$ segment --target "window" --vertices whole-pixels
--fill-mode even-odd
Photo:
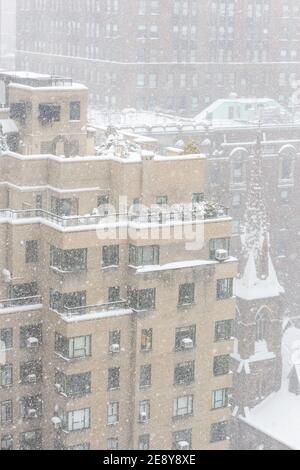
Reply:
[[[13,419],[13,408],[12,401],[10,400],[6,401],[4,401],[0,403],[0,407],[1,413],[0,417],[1,425],[6,425],[4,424],[12,423]]]
[[[42,416],[42,395],[38,395],[34,396],[30,396],[22,397],[20,401],[20,413],[23,419],[32,419],[37,418]]]
[[[77,215],[78,211],[78,203],[77,199],[65,198],[67,199],[58,199],[54,197],[51,197],[51,212],[56,215],[60,217],[67,217],[75,215]]]
[[[25,248],[25,258],[26,264],[33,263],[37,263],[38,261],[38,254],[39,242],[35,240],[29,240],[31,241],[26,241]]]
[[[133,290],[129,289],[129,296],[128,294],[130,306],[134,309],[140,311],[144,311],[156,309],[155,308],[156,289]]]
[[[61,293],[52,289],[50,291],[50,308],[60,313],[69,313],[74,309],[76,313],[80,314],[82,310],[78,307],[84,307],[86,304],[86,293],[85,291],[61,294]]]
[[[244,184],[246,180],[246,177],[245,162],[237,159],[232,162],[232,183],[235,184]]]
[[[229,278],[230,279],[222,279],[217,281],[217,299],[220,300],[228,299],[232,297],[233,295],[233,279]]]
[[[80,102],[76,101],[77,102],[70,102],[70,110],[69,117],[70,121],[80,121],[81,115],[81,106]]]
[[[215,376],[225,375],[229,373],[230,369],[230,356],[228,355],[223,355],[221,356],[216,356],[214,359],[214,364],[213,371]]]
[[[143,329],[141,333],[141,351],[145,352],[153,350],[152,349],[153,330],[154,329]]]
[[[225,422],[226,421],[212,424],[211,429],[211,442],[217,442],[226,440],[228,432],[228,423],[227,421]]]
[[[10,435],[6,435],[2,437],[1,438],[1,450],[13,450],[13,437]]]
[[[143,435],[139,436],[138,445],[138,450],[149,450],[150,448],[150,435],[148,434]]]
[[[85,395],[91,392],[91,374],[90,372],[78,374],[70,375],[69,376],[65,374],[61,371],[56,371],[55,376],[55,386],[57,391],[69,397],[80,397]]]
[[[20,379],[22,384],[31,384],[40,382],[42,379],[42,362],[40,361],[29,361],[31,362],[27,362],[20,365]]]
[[[139,421],[141,422],[145,422],[150,420],[150,400],[144,400],[139,403]]]
[[[38,346],[42,344],[42,324],[37,324],[35,325],[30,325],[22,327],[20,327],[20,348],[22,349],[26,348],[31,345],[33,346],[34,345]]]
[[[120,385],[120,368],[111,368],[109,369],[108,370],[108,390],[114,390],[119,389]]]
[[[180,363],[176,365],[174,373],[174,382],[175,384],[184,385],[188,385],[194,382],[194,361],[190,362]]]
[[[13,345],[13,329],[11,328],[0,329],[0,351],[12,349]]]
[[[11,286],[10,293],[11,298],[14,299],[20,299],[22,300],[21,305],[27,302],[28,300],[29,304],[32,298],[32,297],[36,297],[38,294],[38,286],[36,282],[32,282],[32,283],[19,284],[17,285]]]
[[[116,450],[114,451],[118,450],[119,446],[119,443],[118,438],[109,438],[107,441],[107,449],[110,450]]]
[[[120,302],[121,299],[120,294],[120,287],[110,287],[108,293],[108,301],[109,303],[113,303]]]
[[[141,366],[140,371],[140,388],[144,388],[149,387],[151,386],[151,382],[152,368],[150,364]]]
[[[107,408],[107,424],[110,425],[114,425],[118,423],[119,421],[119,403],[117,402],[109,402]]]
[[[118,346],[120,352],[121,338],[121,331],[119,330],[115,330],[110,332],[109,333],[109,351],[112,352],[112,348],[115,346]],[[113,352],[115,352],[114,350]]]
[[[293,174],[294,160],[292,157],[288,156],[281,158],[280,173],[280,179],[285,180],[290,180],[293,178]]]
[[[110,246],[104,246],[102,252],[102,267],[111,267],[118,266],[119,264],[119,246],[117,245],[112,245]]]
[[[175,340],[175,350],[176,352],[181,351],[192,349],[195,347],[196,337],[196,326],[191,326],[189,327],[178,328],[176,329]]]
[[[199,204],[203,202],[205,197],[204,193],[194,193],[192,197],[192,201],[193,205]]]
[[[107,195],[101,195],[103,196],[99,196],[97,200],[97,207],[100,208],[104,206],[110,205],[109,204],[109,196]]]
[[[216,409],[223,408],[227,407],[229,402],[229,393],[230,389],[226,388],[222,389],[216,390],[212,392],[212,409]]]
[[[230,238],[220,238],[216,239],[211,239],[210,242],[209,246],[210,254],[210,259],[213,260],[215,259],[216,251],[219,250],[226,250],[229,254],[230,246]]]
[[[190,428],[189,430],[185,430],[174,432],[172,435],[172,448],[175,450],[190,450],[192,446],[192,431]]]
[[[79,431],[90,428],[90,410],[91,409],[87,408],[86,409],[76,410],[68,412],[64,417],[63,421],[65,429],[66,429],[70,432],[77,431]]]
[[[156,204],[159,205],[167,205],[168,203],[168,196],[158,196],[156,199]]]
[[[87,249],[62,250],[51,245],[50,250],[50,264],[51,268],[54,268],[61,272],[67,273],[72,272],[86,271],[87,267]]]
[[[59,122],[61,118],[61,106],[53,104],[39,104],[39,120],[42,125],[46,125],[50,124],[54,122]]]
[[[280,202],[283,204],[289,204],[290,200],[290,191],[288,190],[281,190],[280,193]]]
[[[256,317],[256,341],[262,341],[266,339],[266,337],[268,329],[268,317],[265,312],[262,311],[258,313]]]
[[[30,431],[26,432],[20,434],[20,450],[42,450],[42,432],[38,430],[34,431]]]
[[[175,418],[184,417],[192,414],[193,412],[193,395],[186,395],[188,396],[183,396],[175,398],[173,402],[173,417]]]
[[[152,246],[136,247],[132,245],[129,248],[129,264],[133,266],[157,265],[159,265],[159,259],[160,251],[159,246]]]
[[[219,321],[215,323],[215,342],[226,341],[227,341],[231,340],[234,334],[234,321],[232,320],[227,320],[223,321]]]
[[[0,386],[3,387],[7,387],[12,385],[13,381],[13,366],[10,364],[0,365]]]
[[[40,145],[40,153],[43,155],[51,155],[55,153],[55,147],[53,143],[53,141],[42,141]]]
[[[43,195],[41,194],[37,194],[35,198],[36,202],[35,201],[36,209],[42,209],[43,205]]]
[[[63,357],[67,359],[85,358],[91,356],[91,336],[87,335],[88,336],[82,336],[70,338],[67,338],[57,333],[55,335],[55,352],[59,354]]]
[[[193,303],[194,301],[194,297],[195,285],[193,284],[184,284],[179,287],[179,296],[178,305],[181,306],[189,305]]]
[[[232,197],[232,207],[239,207],[241,204],[241,195],[238,193],[234,193]]]

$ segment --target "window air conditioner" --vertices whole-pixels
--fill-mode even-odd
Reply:
[[[28,349],[32,349],[38,347],[39,343],[39,340],[38,339],[34,337],[31,337],[27,339],[26,344]]]
[[[113,353],[119,353],[120,351],[120,345],[118,344],[112,344],[110,347],[110,352]]]
[[[184,338],[183,340],[182,338],[181,344],[184,349],[189,350],[187,349],[192,349],[194,347],[194,343],[192,339],[190,338]]]
[[[186,441],[179,441],[177,445],[178,449],[181,450],[189,450],[190,448],[190,446],[188,442]]]
[[[28,409],[27,412],[27,417],[30,418],[36,418],[38,417],[37,410],[35,409]]]
[[[51,420],[53,425],[56,430],[61,429],[62,425],[62,422],[60,418],[56,416],[53,416]]]
[[[219,249],[220,250],[216,250],[215,255],[215,259],[220,262],[225,261],[228,259],[229,255],[227,250]]]

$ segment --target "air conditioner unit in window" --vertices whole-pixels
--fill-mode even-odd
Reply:
[[[144,423],[148,421],[148,416],[146,412],[141,412],[140,415],[139,419],[141,423]]]
[[[27,412],[27,417],[30,418],[37,418],[38,416],[37,410],[35,409],[28,409]]]
[[[215,254],[215,258],[216,260],[221,262],[225,261],[229,258],[229,254],[227,250],[219,249],[220,250],[216,250]]]
[[[26,345],[28,349],[32,349],[38,347],[39,345],[39,341],[38,339],[34,337],[31,337],[27,339],[26,344]]]
[[[57,416],[53,416],[51,420],[53,425],[56,430],[57,430],[61,429],[62,425],[62,423],[61,419]]]
[[[194,343],[192,339],[190,338],[185,338],[181,340],[181,344],[184,349],[189,350],[187,349],[192,349],[194,347]]]
[[[179,441],[177,445],[179,451],[180,450],[189,450],[190,448],[190,444],[186,441]]]
[[[115,354],[120,352],[120,345],[118,344],[112,344],[110,347],[110,351],[111,353],[115,353]]]
[[[36,383],[37,379],[37,378],[36,374],[31,374],[27,376],[27,382],[30,383]]]

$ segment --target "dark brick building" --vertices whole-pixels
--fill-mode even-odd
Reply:
[[[87,84],[91,92],[91,100],[99,106],[117,109],[132,107],[139,109],[160,109],[187,115],[194,115],[209,103],[234,91],[241,96],[269,96],[287,104],[292,94],[295,81],[300,78],[300,6],[295,0],[200,0],[133,0],[129,1],[113,0],[18,0],[17,5],[17,67],[21,69],[70,76]]]

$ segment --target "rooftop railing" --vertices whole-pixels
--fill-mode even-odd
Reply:
[[[104,225],[115,225],[127,223],[142,224],[158,224],[160,225],[177,222],[193,222],[203,220],[224,218],[228,217],[228,208],[220,205],[212,205],[203,210],[193,209],[189,210],[161,211],[150,211],[138,212],[130,214],[100,215],[76,216],[60,216],[40,209],[28,210],[22,210],[18,211],[9,209],[4,209],[0,210],[0,219],[16,220],[33,219],[39,219],[43,221],[49,222],[64,228],[68,228],[85,226]]]

